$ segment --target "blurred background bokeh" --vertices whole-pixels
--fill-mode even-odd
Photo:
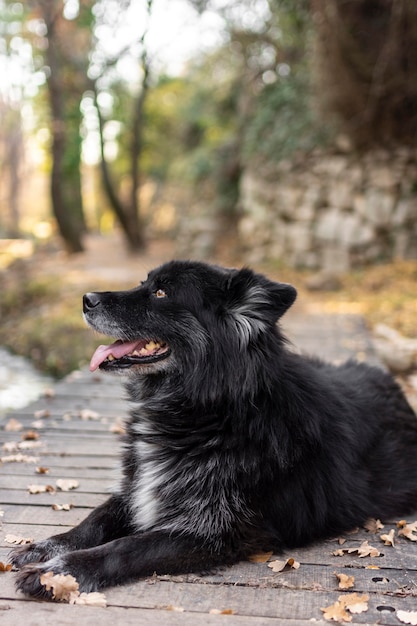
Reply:
[[[295,282],[325,310],[362,313],[372,327],[382,323],[412,339],[416,336],[417,222],[417,3],[413,0],[57,0],[0,1],[0,345],[31,360],[46,373],[59,376],[85,362],[90,345],[78,310],[81,290],[133,283],[134,272],[121,272],[137,263],[138,277],[155,262],[174,256],[245,264]],[[120,264],[120,273],[102,270]],[[405,370],[414,368],[414,355]]]

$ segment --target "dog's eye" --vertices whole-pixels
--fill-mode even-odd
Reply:
[[[167,296],[166,292],[162,289],[158,289],[155,293],[155,296],[158,298],[163,298]]]

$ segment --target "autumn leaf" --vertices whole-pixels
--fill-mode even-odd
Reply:
[[[354,576],[349,576],[342,573],[339,573],[341,574],[335,572],[335,576],[338,578],[339,582],[338,586],[340,590],[341,589],[345,590],[350,588],[354,586],[354,582],[355,580]]]
[[[54,493],[56,492],[55,488],[51,485],[43,485],[31,484],[33,485],[28,485],[28,490],[30,494],[50,493]]]
[[[380,556],[380,552],[374,547],[369,544],[368,541],[364,541],[359,547],[342,548],[337,550],[332,553],[335,556],[343,556],[346,554],[352,554],[357,553],[360,559],[368,556],[373,557]]]
[[[398,535],[406,537],[409,541],[417,541],[417,521],[409,524],[403,520],[396,525],[399,527]]]
[[[54,504],[52,505],[52,509],[55,511],[70,511],[75,506],[72,504],[67,503],[63,504]]]
[[[126,429],[123,421],[119,420],[117,420],[110,426],[109,431],[114,434],[124,435],[126,433]]]
[[[56,482],[56,486],[57,486],[59,490],[66,492],[75,489],[79,487],[79,482],[75,480],[71,479],[58,479]]]
[[[81,605],[85,605],[99,607],[106,607],[107,603],[105,594],[98,592],[83,593],[78,596],[74,597],[73,595],[70,601],[71,604]]]
[[[394,529],[391,529],[389,533],[380,535],[380,539],[384,542],[384,545],[395,547],[394,545],[395,531]]]
[[[209,612],[209,614],[220,615],[232,615],[236,612],[231,609],[225,609],[221,610],[217,609],[211,609]]]
[[[171,605],[167,605],[164,609],[169,611],[178,612],[184,612],[185,609],[183,607],[179,606]]]
[[[47,409],[42,409],[34,412],[34,417],[37,419],[50,417],[50,411]]]
[[[378,519],[371,518],[367,520],[363,526],[364,528],[370,532],[375,534],[380,530],[384,528],[384,526],[380,520]]]
[[[22,434],[22,439],[25,441],[35,441],[39,439],[39,433],[33,430],[30,430],[23,433]]]
[[[407,611],[400,610],[396,611],[396,616],[401,622],[415,626],[417,625],[417,611]]]
[[[63,601],[74,602],[75,598],[79,596],[79,585],[75,578],[71,575],[55,574],[51,571],[40,575],[40,581],[47,591],[51,591],[54,600]]]
[[[96,420],[100,419],[100,414],[97,412],[90,409],[83,409],[79,411],[79,417],[83,420],[87,421],[88,420]]]
[[[35,463],[39,462],[39,458],[34,456],[24,455],[20,453],[16,454],[10,455],[0,457],[0,461],[3,463],[10,463],[14,462],[19,463]]]
[[[268,563],[268,567],[271,568],[274,573],[280,572],[284,570],[287,566],[290,568],[297,569],[300,567],[300,563],[296,561],[292,558],[288,558],[288,559],[280,561],[281,560],[275,560]]]
[[[368,610],[368,604],[369,596],[368,594],[358,595],[358,593],[352,593],[344,595],[338,597],[339,601],[344,602],[345,605],[348,611],[352,613],[357,614],[364,612]]]
[[[4,541],[7,543],[15,545],[20,545],[29,544],[33,543],[33,538],[26,538],[12,534],[6,534]]]
[[[327,607],[319,609],[324,613],[323,617],[327,620],[331,620],[339,622],[352,622],[352,616],[347,613],[346,609],[345,604],[337,600],[335,603]]]
[[[45,474],[49,473],[49,468],[40,466],[39,466],[35,469],[35,473],[38,474]]]
[[[12,564],[4,564],[4,563],[0,561],[0,572],[7,572],[11,571],[12,567]]]
[[[252,555],[248,557],[248,561],[254,563],[265,563],[269,560],[273,553],[272,551],[269,552],[252,554]]]
[[[7,432],[15,432],[19,431],[23,429],[23,424],[14,418],[11,418],[5,425],[4,430]]]

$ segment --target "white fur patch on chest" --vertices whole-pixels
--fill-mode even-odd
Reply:
[[[146,530],[154,526],[158,521],[160,509],[160,503],[158,497],[158,488],[168,480],[167,463],[158,458],[159,447],[154,444],[138,440],[135,444],[135,450],[140,466],[140,473],[139,478],[131,493],[131,508],[134,518],[135,526],[140,530]]]

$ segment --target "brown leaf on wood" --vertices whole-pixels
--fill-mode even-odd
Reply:
[[[11,418],[5,425],[4,430],[7,432],[16,432],[20,431],[24,428],[23,424],[14,418]]]
[[[40,575],[40,581],[43,586],[45,586],[46,590],[52,592],[52,596],[54,600],[61,601],[74,602],[79,595],[78,587],[79,588],[78,583],[74,577],[70,575],[56,574],[56,575],[51,571]]]
[[[49,473],[49,468],[40,466],[39,466],[35,469],[35,473],[38,474],[45,474]]]
[[[397,523],[398,528],[399,526],[398,536],[403,536],[409,540],[416,542],[417,540],[417,521],[413,522],[409,524],[403,520]]]
[[[249,556],[248,561],[254,563],[266,563],[271,557],[273,553],[271,550],[270,552],[251,554],[253,555]]]
[[[121,420],[117,420],[110,426],[109,431],[114,434],[123,435],[126,433],[126,429],[123,421]]]
[[[400,610],[396,611],[396,616],[401,622],[406,624],[410,624],[413,626],[417,626],[417,611],[409,611]]]
[[[6,534],[4,541],[7,543],[15,545],[20,545],[29,544],[33,543],[33,538],[26,538],[12,534]]]
[[[12,564],[4,564],[4,563],[0,561],[0,572],[7,572],[11,571],[12,567]]]
[[[345,604],[337,600],[335,603],[330,606],[319,609],[324,613],[323,618],[331,622],[331,620],[339,622],[352,622],[352,617],[346,610]]]
[[[380,530],[384,528],[384,526],[380,520],[378,519],[371,518],[367,520],[363,526],[365,529],[374,534],[375,534]]]
[[[169,611],[178,612],[184,612],[185,609],[182,607],[174,605],[167,605],[164,609]]]
[[[34,412],[34,417],[37,419],[46,418],[50,417],[50,411],[47,409],[42,409]]]
[[[300,563],[296,561],[292,558],[289,558],[285,560],[278,560],[272,561],[268,563],[268,567],[272,569],[272,571],[276,573],[283,571],[288,565],[288,568],[298,569],[300,567]]]
[[[52,505],[52,509],[55,511],[70,511],[75,506],[72,504],[67,503],[63,504],[54,504]]]
[[[92,592],[88,593],[82,592],[79,596],[73,597],[70,601],[71,604],[81,605],[85,605],[99,607],[103,607],[103,608],[107,606],[107,602],[105,594],[98,592]]]
[[[20,453],[16,454],[10,455],[0,457],[0,461],[3,463],[10,463],[14,462],[19,463],[35,463],[39,462],[39,458],[34,456],[24,455]]]
[[[369,544],[368,541],[364,541],[359,547],[352,547],[342,548],[337,550],[332,553],[335,556],[343,556],[346,554],[351,554],[358,553],[359,558],[370,557],[375,557],[380,556],[380,552],[374,547]]]
[[[54,493],[56,492],[55,488],[51,485],[44,485],[30,484],[32,485],[28,485],[28,490],[30,494],[50,493]]]
[[[395,547],[394,543],[395,535],[395,530],[391,529],[389,533],[380,535],[380,539],[384,542],[384,545]]]
[[[364,594],[360,595],[357,593],[353,593],[339,596],[338,600],[344,603],[348,611],[352,613],[357,614],[364,612],[368,610],[368,606],[369,594]]]
[[[58,479],[56,482],[56,486],[57,486],[59,490],[66,492],[71,490],[76,489],[79,487],[79,483],[77,480],[69,479]]]
[[[99,413],[90,409],[83,409],[79,411],[79,416],[81,419],[86,421],[91,420],[97,420],[101,417]]]
[[[225,609],[221,610],[217,609],[211,609],[209,612],[209,614],[220,615],[231,615],[235,614],[235,611],[231,609]]]
[[[355,579],[354,576],[349,576],[342,573],[338,573],[334,572],[339,581],[338,585],[339,589],[345,590],[353,587]]]
[[[34,430],[29,430],[23,433],[22,434],[22,440],[27,441],[35,441],[39,439],[39,433]]]

